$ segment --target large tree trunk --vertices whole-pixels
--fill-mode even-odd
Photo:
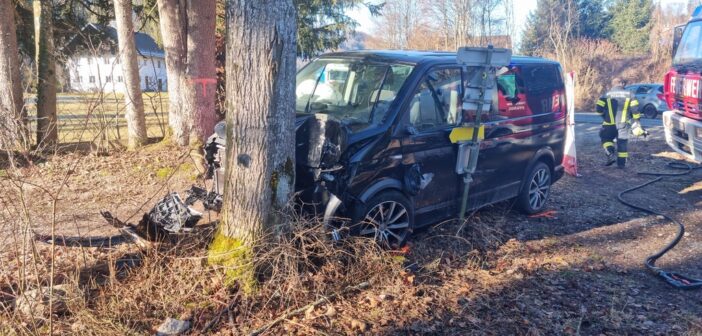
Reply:
[[[227,131],[227,144],[223,218],[220,225],[220,230],[211,247],[211,253],[219,253],[238,248],[238,252],[231,255],[245,260],[228,260],[224,264],[240,266],[249,265],[255,252],[254,244],[277,230],[276,225],[284,225],[281,215],[290,199],[294,186],[294,108],[295,96],[294,92],[296,65],[296,11],[291,0],[272,0],[260,1],[232,0],[227,3],[227,53],[226,57]],[[251,279],[253,269],[238,269],[233,275]]]
[[[15,12],[13,0],[0,0],[0,120],[4,121],[0,125],[0,149],[9,149],[16,148],[23,145],[26,139],[25,134],[26,111],[23,108],[23,95],[22,84],[20,74],[19,53],[16,35],[16,30],[14,14]]]
[[[162,38],[166,55],[165,59],[167,71],[169,102],[169,111],[168,115],[172,141],[181,146],[188,145],[190,117],[183,104],[183,97],[186,96],[187,81],[185,77],[187,62],[187,37],[186,33],[187,25],[186,0],[157,0],[158,6]]]
[[[125,98],[126,111],[125,115],[127,123],[128,135],[128,148],[133,149],[139,147],[146,143],[147,138],[146,125],[144,110],[144,106],[141,89],[136,46],[134,40],[134,30],[132,16],[132,5],[131,0],[115,0],[115,11],[121,64],[124,80],[125,90],[124,94]]]
[[[185,102],[185,109],[193,112],[190,141],[194,149],[201,153],[201,145],[213,131],[217,118],[215,111],[215,101],[217,85],[215,62],[215,52],[216,0],[198,0],[194,3],[190,0],[188,11],[187,54],[187,76],[190,86],[194,86],[194,96]]]
[[[216,87],[215,56],[215,34],[216,0],[158,0],[161,28],[166,54],[169,100],[169,122],[173,142],[184,147],[190,143],[200,151],[202,142],[212,131],[216,120],[214,95]]]
[[[35,60],[37,67],[37,143],[39,147],[51,147],[57,144],[58,140],[56,101],[56,64],[54,52],[52,6],[52,0],[34,0],[33,4],[34,18],[36,51]]]

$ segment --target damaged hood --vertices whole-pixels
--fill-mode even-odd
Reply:
[[[348,148],[348,142],[349,130],[337,119],[327,114],[298,114],[296,117],[295,127],[296,135],[296,157],[297,165],[312,168],[330,169],[339,161],[342,153]],[[210,136],[208,143],[215,143],[223,148],[226,143],[226,125],[224,120],[215,126],[215,133]]]
[[[329,169],[333,167],[339,160],[343,152],[347,149],[349,132],[347,128],[337,119],[327,114],[298,114],[296,118],[296,160],[298,165],[313,168]]]

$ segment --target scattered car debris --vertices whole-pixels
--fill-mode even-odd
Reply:
[[[67,285],[55,285],[53,288],[53,298],[50,300],[51,287],[43,287],[36,289],[26,291],[17,297],[15,304],[15,310],[26,318],[39,319],[48,318],[50,312],[55,315],[62,315],[68,312],[68,308],[66,301],[68,297],[69,289]],[[51,307],[49,306],[51,300]]]
[[[167,318],[159,327],[156,333],[157,336],[171,336],[180,335],[188,331],[191,326],[191,322],[172,318]]]

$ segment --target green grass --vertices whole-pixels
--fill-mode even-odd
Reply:
[[[60,143],[86,142],[99,140],[118,141],[126,143],[127,135],[127,126],[124,117],[125,107],[123,94],[114,93],[105,94],[101,97],[99,93],[61,93],[58,97],[78,97],[74,100],[66,101],[59,100],[57,104],[57,116],[79,116],[78,118],[64,119],[60,118],[58,126]],[[163,137],[168,124],[167,118],[168,100],[168,92],[143,93],[144,108],[146,116],[147,130],[147,136],[152,138],[157,137]],[[27,105],[28,115],[36,116],[36,104],[31,103]],[[29,127],[35,127],[36,123],[32,122]],[[32,98],[34,95],[27,95],[26,98]]]

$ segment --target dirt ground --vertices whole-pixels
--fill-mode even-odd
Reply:
[[[531,218],[512,210],[509,201],[477,211],[463,226],[455,221],[440,223],[415,233],[402,260],[405,269],[388,278],[389,283],[372,283],[369,289],[349,293],[287,320],[269,330],[268,334],[332,334],[405,335],[426,334],[469,335],[565,335],[702,335],[702,290],[684,291],[674,289],[644,269],[644,259],[665,245],[677,231],[672,224],[621,205],[615,197],[620,191],[651,179],[636,173],[643,171],[666,171],[665,162],[678,158],[663,142],[661,128],[652,128],[649,140],[630,142],[631,159],[626,170],[602,166],[603,157],[595,124],[577,125],[579,178],[567,176],[554,185],[550,203],[554,218]],[[32,249],[28,228],[43,234],[50,233],[54,221],[57,236],[99,237],[118,233],[100,218],[99,210],[108,210],[124,221],[137,222],[142,214],[170,189],[180,191],[197,182],[195,167],[187,155],[159,144],[137,153],[119,152],[106,157],[87,154],[64,154],[11,171],[0,165],[0,244],[5,247],[0,262],[0,306],[12,300],[20,283],[36,276],[45,284],[51,258],[50,245],[38,243],[29,257],[25,252]],[[674,215],[686,224],[687,233],[679,246],[659,261],[657,265],[702,279],[702,169],[689,175],[669,178],[627,196],[631,201]],[[90,267],[93,263],[133,251],[127,244],[114,248],[55,248],[56,269]],[[142,321],[115,320],[114,334],[148,334],[165,316],[177,317],[184,309],[170,304],[153,304]],[[244,320],[231,316],[212,327],[221,335],[247,333],[296,306],[272,307]],[[83,314],[58,318],[67,327],[59,333],[92,334],[74,326]],[[3,318],[15,321],[11,308],[5,308]],[[12,331],[22,333],[32,328],[30,323]],[[123,303],[135,312],[144,310],[140,306]],[[53,199],[57,194],[56,211],[52,211]],[[33,260],[33,273],[26,270]],[[196,320],[195,329],[203,326]]]

